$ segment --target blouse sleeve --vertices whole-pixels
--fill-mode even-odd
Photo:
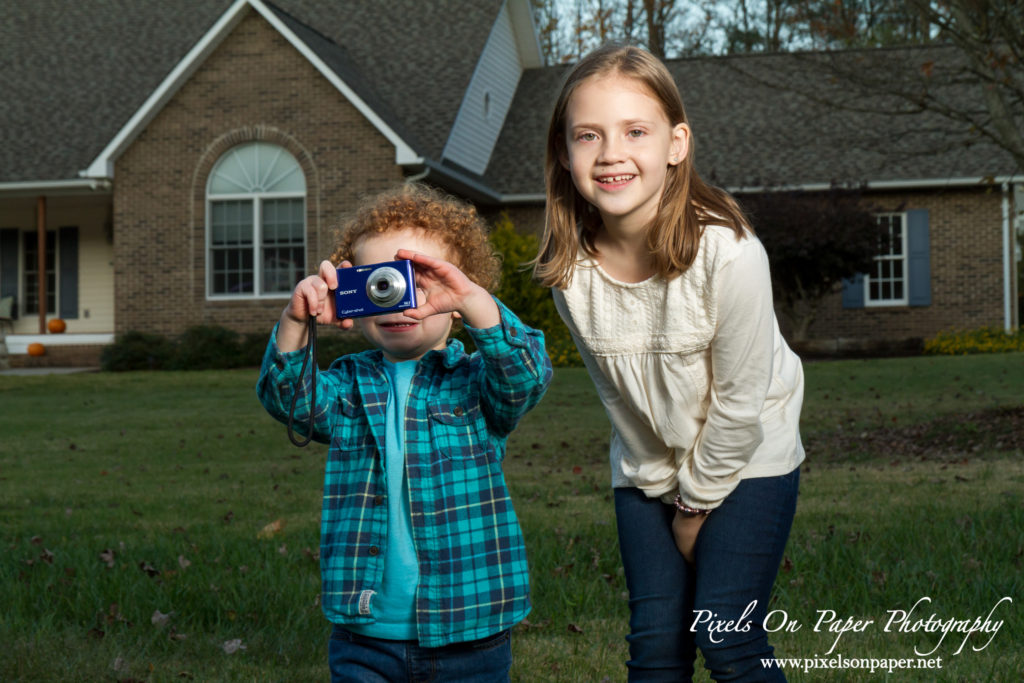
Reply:
[[[714,276],[717,295],[715,334],[711,343],[712,379],[706,420],[693,447],[692,458],[686,458],[677,474],[681,500],[689,506],[704,509],[716,508],[739,482],[738,472],[748,463],[763,439],[761,415],[772,377],[775,321],[768,259],[762,244],[755,237],[746,237],[735,259],[724,264]]]

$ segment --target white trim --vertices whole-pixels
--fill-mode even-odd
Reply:
[[[866,189],[883,190],[905,190],[981,186],[988,187],[1009,182],[1014,182],[1015,176],[964,177],[921,179],[887,180],[874,180],[866,181],[863,185]],[[804,183],[797,184],[774,186],[733,186],[724,188],[732,194],[759,193],[779,191],[822,191],[830,189],[833,185],[829,183]]]
[[[99,154],[79,175],[89,178],[114,178],[114,161],[127,149],[146,126],[163,108],[207,58],[243,19],[247,8],[255,10],[291,43],[333,85],[342,93],[371,124],[395,146],[396,164],[403,165],[423,162],[421,157],[371,109],[303,42],[260,0],[236,0],[231,6],[189,51]]]
[[[99,345],[113,344],[116,336],[112,333],[84,334],[15,334],[7,335],[5,339],[9,354],[14,355],[28,354],[28,345],[34,343],[41,343],[46,346]]]
[[[98,178],[90,178],[86,179],[44,180],[5,182],[0,182],[0,194],[33,194],[44,193],[107,192],[111,192],[112,186],[109,180]]]
[[[522,69],[544,67],[543,53],[528,0],[506,0],[505,5],[508,9],[512,25],[514,38],[518,49]]]
[[[1017,302],[1013,301],[1012,244],[1010,226],[1010,184],[1005,182],[1002,185],[1002,228],[1001,233],[1002,239],[1004,290],[1004,330],[1009,333],[1013,333],[1013,305]]]

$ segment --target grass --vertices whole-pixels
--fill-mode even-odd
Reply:
[[[224,372],[95,374],[39,377],[0,377],[0,539],[4,551],[0,561],[0,679],[7,681],[325,681],[327,626],[319,609],[317,554],[323,446],[296,449],[287,442],[283,426],[266,416],[254,398],[255,370]],[[942,657],[943,669],[885,674],[898,681],[1014,681],[1024,676],[1020,601],[1024,534],[1024,457],[1017,446],[976,445],[987,430],[963,416],[1022,406],[1024,356],[1002,355],[808,363],[803,429],[806,442],[821,445],[804,466],[797,518],[772,601],[776,619],[801,628],[772,636],[779,657],[916,658],[914,650]],[[618,554],[606,452],[609,426],[583,369],[559,369],[549,394],[511,439],[506,470],[525,532],[532,569],[534,610],[513,638],[515,681],[624,681],[628,607]],[[924,596],[914,615],[944,620],[984,618],[1005,595],[990,619],[1005,621],[995,636],[974,633],[957,655],[964,635],[883,630],[891,610],[908,610]],[[955,432],[963,438],[925,456],[893,456],[883,439],[855,438],[915,426],[920,434]],[[884,675],[853,669],[786,673],[794,681],[869,681]],[[829,632],[847,620],[873,620],[860,632]],[[836,433],[850,434],[864,446],[846,453]],[[837,620],[814,629],[821,613],[830,609]]]

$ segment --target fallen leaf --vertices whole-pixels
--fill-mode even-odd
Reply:
[[[258,539],[264,539],[271,538],[282,530],[285,525],[285,521],[278,519],[265,525],[257,535]]]
[[[182,555],[179,555],[178,559],[178,563],[181,569],[187,569],[192,563]]]
[[[160,571],[154,568],[152,565],[145,561],[141,561],[138,566],[140,570],[147,574],[151,578],[159,575]]]
[[[573,633],[582,634],[584,630],[577,625],[573,623],[569,623],[567,629],[569,632]]]
[[[159,628],[161,628],[165,626],[169,623],[171,615],[170,613],[166,614],[159,611],[160,610],[155,610],[151,618],[151,623]]]
[[[223,643],[222,648],[226,654],[233,654],[240,650],[245,650],[246,646],[242,644],[242,639],[232,639]]]

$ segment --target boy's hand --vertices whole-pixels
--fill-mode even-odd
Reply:
[[[350,329],[354,324],[351,318],[336,320],[334,299],[330,292],[337,288],[337,273],[334,265],[325,260],[320,265],[318,274],[309,276],[298,283],[288,304],[282,314],[277,338],[279,351],[286,352],[297,350],[307,343],[307,322],[310,316],[316,316],[319,324],[332,324],[342,329]],[[351,263],[344,261],[339,267],[351,267]]]
[[[489,293],[471,280],[453,264],[418,252],[400,249],[394,258],[411,260],[415,268],[419,307],[403,311],[410,318],[421,320],[431,315],[453,312],[462,317],[468,325],[482,330],[500,324],[500,315],[497,305]]]

